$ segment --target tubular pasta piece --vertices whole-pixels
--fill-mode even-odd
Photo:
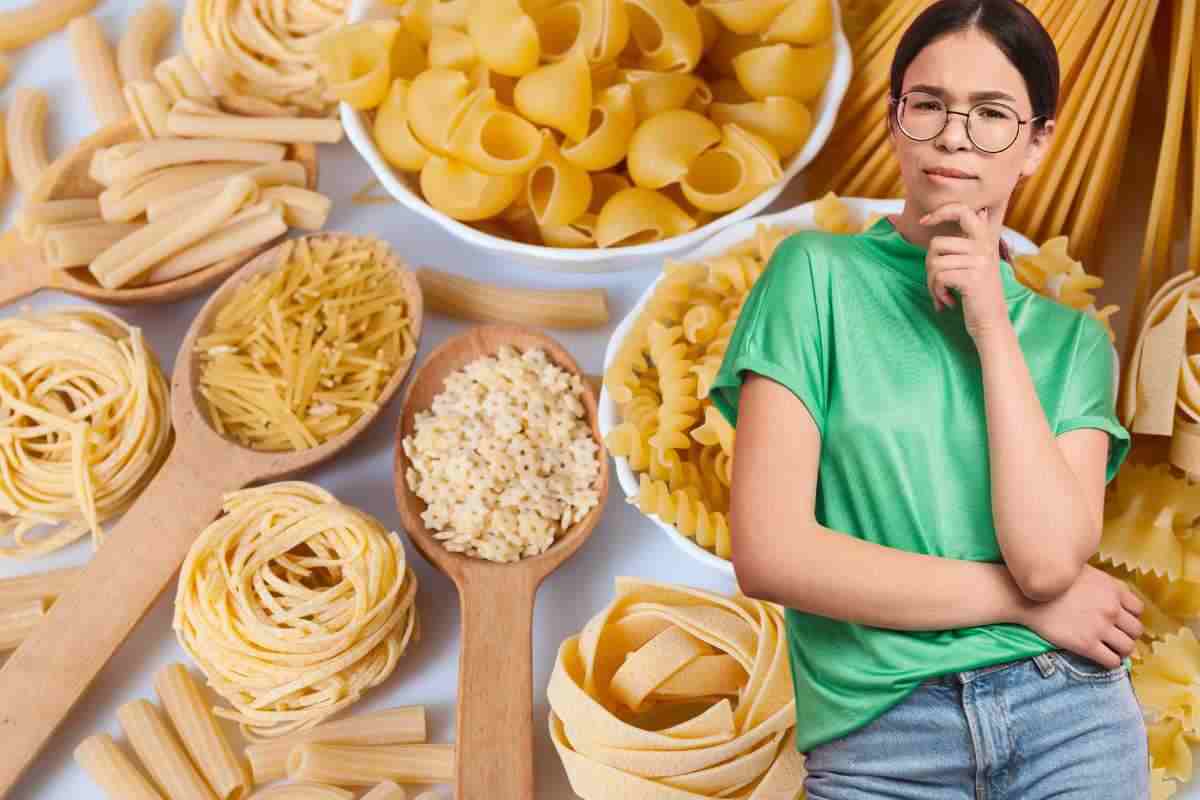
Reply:
[[[543,131],[543,140],[541,148],[541,159],[528,176],[528,203],[539,225],[567,225],[576,219],[588,209],[592,191],[591,179],[587,171],[563,158],[550,131]]]
[[[74,751],[75,761],[110,800],[162,800],[161,796],[134,764],[116,744],[108,734],[97,734],[89,737],[81,742]]]
[[[67,25],[73,18],[90,12],[97,5],[97,0],[35,0],[21,8],[0,12],[0,51],[17,49],[34,42]]]
[[[64,568],[18,577],[0,579],[0,608],[9,608],[40,599],[54,599],[76,584],[83,568]]]
[[[99,255],[113,245],[144,227],[141,223],[112,223],[96,218],[89,220],[79,220],[47,226],[40,235],[43,259],[48,266],[58,269],[87,266]]]
[[[148,82],[154,80],[154,67],[158,60],[158,54],[174,27],[175,21],[172,9],[160,0],[148,0],[133,16],[119,42],[117,56],[120,76],[123,82],[143,81]]]
[[[183,112],[177,107],[170,111],[167,122],[169,132],[175,136],[226,139],[237,139],[289,143],[336,143],[342,139],[343,133],[340,121],[333,119],[309,119],[266,117],[256,118],[222,114],[192,114]]]
[[[790,0],[703,0],[702,7],[712,13],[725,28],[742,35],[763,33],[788,4]],[[817,5],[811,0],[803,0],[806,5]]]
[[[29,203],[22,207],[18,213],[17,226],[26,242],[39,240],[46,226],[97,218],[100,216],[99,201],[93,198],[57,200]]]
[[[278,185],[265,188],[260,195],[264,202],[276,201],[282,205],[284,220],[288,226],[304,230],[315,231],[324,227],[332,207],[332,202],[326,195],[302,187],[291,185]]]
[[[592,104],[591,70],[582,52],[574,51],[561,61],[545,65],[521,77],[514,89],[514,104],[524,117],[532,122],[548,126],[560,131],[573,141],[580,141],[588,136]]]
[[[430,205],[455,219],[463,221],[474,221],[494,216],[513,202],[525,187],[524,176],[507,176],[487,175],[462,162],[433,155],[420,172],[420,186],[423,196]]]
[[[479,171],[491,175],[517,176],[526,174],[545,155],[542,136],[534,125],[512,112],[502,109],[496,102],[494,89],[477,89],[465,100],[455,116],[458,121],[450,133],[448,144],[451,154]]]
[[[288,756],[288,777],[293,780],[311,780],[346,786],[368,786],[387,780],[405,783],[444,783],[454,780],[454,750],[452,745],[426,744],[381,745],[366,747],[326,744],[303,743],[295,747]]]
[[[156,222],[188,206],[194,206],[208,201],[220,194],[228,182],[229,175],[221,174],[211,180],[192,187],[169,193],[165,193],[146,204],[147,217],[152,222]],[[247,168],[243,164],[241,171],[234,173],[253,180],[261,189],[283,185],[295,187],[305,187],[307,182],[307,174],[303,165],[295,161],[283,161]]]
[[[92,177],[107,186],[129,181],[158,169],[189,163],[224,161],[243,162],[250,164],[278,162],[284,160],[286,149],[280,144],[259,142],[212,139],[193,140],[189,139],[164,138],[134,143],[129,147],[120,145],[97,151],[91,166]]]
[[[122,705],[116,713],[126,735],[147,771],[171,800],[215,800],[214,795],[189,759],[182,746],[156,706],[145,700],[135,700]]]
[[[609,321],[607,296],[603,289],[560,290],[522,289],[503,287],[422,267],[417,274],[427,307],[431,310],[462,319],[562,328],[583,328],[601,326]]]
[[[804,46],[817,44],[830,38],[833,33],[832,0],[792,0],[762,33],[762,38],[769,42],[784,42],[790,44]]]
[[[191,60],[185,55],[178,55],[167,59],[158,64],[153,73],[154,77],[173,102],[184,100],[191,100],[210,106],[215,105],[215,101],[209,88]]]
[[[259,190],[253,180],[235,175],[227,184],[223,192],[194,215],[185,212],[146,226],[120,241],[95,258],[89,266],[90,273],[106,288],[118,288],[128,283],[160,262],[209,235],[226,222]]]
[[[561,149],[562,155],[570,162],[586,170],[597,172],[615,167],[626,157],[632,137],[639,118],[634,105],[634,89],[626,84],[619,84],[598,91],[592,108],[588,136],[577,142],[568,141]]]
[[[155,688],[161,702],[191,758],[219,800],[242,800],[252,789],[248,768],[245,763],[233,750],[202,695],[199,687],[186,668],[180,664],[171,664],[160,670],[155,677]]]
[[[736,123],[744,129],[764,138],[770,142],[782,160],[790,158],[804,145],[811,133],[814,123],[812,112],[802,102],[790,97],[777,96],[758,101],[734,103],[713,103],[709,108],[710,117],[716,124]]]
[[[13,176],[21,192],[26,195],[32,194],[43,172],[49,164],[46,150],[45,129],[48,102],[45,93],[37,89],[19,88],[14,91],[8,116],[6,133],[7,153]]]
[[[293,747],[300,743],[309,742],[367,745],[422,743],[426,740],[426,712],[424,706],[409,706],[364,713],[344,719],[321,724],[299,733],[284,736],[247,747],[246,754],[250,762],[255,783],[263,783],[285,777],[287,757]]]
[[[595,239],[598,247],[608,247],[626,244],[635,244],[657,241],[686,232],[695,227],[695,221],[680,208],[660,193],[641,187],[632,187],[615,193],[599,212],[595,227]]]
[[[234,162],[211,162],[167,167],[132,179],[114,184],[100,194],[99,199],[102,217],[108,222],[129,222],[147,211],[148,205],[160,198],[167,197],[213,180],[226,178],[247,171],[247,164]]]
[[[87,87],[93,111],[100,125],[105,126],[123,119],[129,112],[122,91],[121,77],[118,73],[113,49],[98,21],[92,16],[79,16],[67,24],[67,31],[78,75]]]
[[[307,782],[301,782],[274,786],[256,792],[249,800],[354,800],[354,794],[348,790],[322,784]]]
[[[163,261],[136,280],[135,285],[143,285],[161,283],[179,278],[228,258],[250,251],[284,235],[288,228],[283,207],[279,202],[268,202],[266,195],[270,190],[263,190],[263,201],[248,207],[233,216],[224,226],[197,242]]]
[[[407,792],[400,786],[389,780],[380,783],[363,796],[362,800],[407,800]]]
[[[721,131],[718,126],[697,112],[678,109],[665,112],[641,123],[635,131],[630,142],[627,163],[630,178],[639,187],[658,189],[683,179],[693,161],[703,152],[721,141]]]
[[[639,67],[656,71],[691,72],[699,62],[704,46],[703,33],[696,11],[682,0],[626,0],[626,7],[630,22],[631,36],[637,51]]]
[[[467,17],[467,29],[475,51],[481,60],[490,69],[503,75],[518,77],[536,69],[539,63],[540,47],[537,29],[532,19],[526,14],[517,0],[494,0],[479,5]]]
[[[732,61],[738,80],[751,96],[760,100],[772,96],[788,96],[805,103],[816,102],[832,74],[835,52],[832,39],[811,47],[796,47],[782,43],[748,49],[736,56]]]
[[[124,98],[143,138],[148,139],[159,138],[169,135],[168,126],[168,116],[171,104],[167,94],[156,81],[134,81],[126,84],[123,89]]]
[[[684,196],[694,206],[705,211],[724,212],[741,206],[781,178],[783,173],[778,154],[767,140],[748,131],[733,123],[722,126],[721,144],[702,153],[694,160],[680,185]]]
[[[675,800],[741,795],[751,800],[798,796],[806,773],[793,739],[796,722],[782,611],[774,605],[740,596],[728,597],[688,587],[617,578],[615,600],[596,615],[580,633],[565,640],[560,647],[548,689],[550,734],[574,788],[589,797],[669,797]],[[683,722],[671,722],[674,703],[686,703],[695,709]],[[636,711],[643,699],[660,700],[641,712]],[[749,794],[738,791],[753,785]]]
[[[409,171],[418,171],[422,169],[429,157],[429,151],[417,140],[408,124],[408,103],[410,95],[410,81],[398,77],[393,82],[388,94],[376,111],[373,127],[374,140],[383,156],[392,166]]]

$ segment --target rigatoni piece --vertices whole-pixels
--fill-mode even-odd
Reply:
[[[25,601],[14,606],[0,608],[0,652],[16,649],[42,620],[51,602],[45,598]]]
[[[154,66],[157,62],[160,49],[174,27],[175,20],[173,10],[160,0],[148,0],[133,16],[119,42],[117,60],[121,79],[126,83],[137,81],[154,81]]]
[[[154,284],[176,279],[205,268],[223,260],[263,245],[285,234],[288,228],[283,207],[277,202],[264,201],[248,207],[239,212],[223,226],[203,239],[167,259],[137,279],[136,285]]]
[[[287,770],[287,758],[292,748],[301,743],[332,743],[356,745],[378,745],[424,743],[427,737],[426,711],[424,706],[408,706],[361,714],[316,726],[307,731],[247,747],[246,753],[251,765],[253,777],[256,783],[263,783],[285,777]]]
[[[188,164],[164,168],[130,180],[113,184],[99,195],[101,217],[110,222],[128,222],[147,212],[150,205],[163,198],[178,195],[200,185],[219,179],[223,180],[248,170],[245,163],[223,162]]]
[[[508,288],[423,267],[416,272],[427,308],[449,316],[481,322],[499,322],[561,328],[581,328],[602,326],[609,322],[606,291],[602,289],[554,290]]]
[[[452,781],[454,776],[454,746],[441,744],[418,744],[362,746],[307,743],[296,746],[287,757],[287,772],[290,780],[307,780],[343,786],[367,786],[387,780],[405,783],[443,783]]]
[[[111,289],[124,286],[159,263],[211,234],[227,222],[257,191],[257,186],[252,180],[239,176],[233,176],[221,194],[194,214],[184,211],[177,215],[148,225],[109,248],[92,261],[88,269],[101,285]]]
[[[161,138],[152,140],[119,144],[96,152],[91,164],[90,173],[92,178],[107,186],[130,180],[159,169],[183,164],[222,161],[244,162],[248,164],[279,162],[284,159],[286,148],[280,144],[234,140]]]
[[[381,783],[377,785],[361,798],[361,800],[407,800],[407,792],[400,786],[389,780]]]
[[[228,176],[224,175],[187,189],[161,194],[146,205],[145,211],[149,220],[153,222],[175,213],[186,206],[202,204],[216,196],[223,190]],[[306,185],[307,173],[303,165],[296,161],[291,160],[251,167],[244,167],[240,174],[255,181],[260,188],[282,185],[302,187]]]
[[[13,578],[0,579],[0,608],[6,608],[44,598],[53,599],[74,585],[78,578],[83,573],[83,568],[66,568],[37,574]]]
[[[17,227],[26,241],[36,241],[48,226],[96,218],[100,218],[100,206],[97,198],[81,198],[44,201],[27,204],[20,209],[17,216]]]
[[[30,195],[48,164],[45,134],[46,117],[48,104],[46,93],[36,89],[20,88],[14,92],[10,108],[6,133],[8,156],[14,178],[21,192]]]
[[[183,665],[176,663],[165,667],[155,676],[155,688],[161,702],[193,762],[198,768],[219,800],[242,800],[253,788],[246,763],[234,751],[203,698],[199,687]]]
[[[74,752],[74,759],[110,800],[164,800],[161,796],[108,734],[98,734],[87,738],[77,746]]]
[[[250,800],[353,800],[354,794],[346,790],[331,786],[314,783],[294,783],[283,785],[275,786],[264,789],[254,794]]]
[[[87,266],[101,254],[122,240],[145,227],[142,223],[112,223],[97,219],[76,221],[44,227],[37,235],[41,240],[43,259],[48,266],[58,269]]]
[[[98,21],[93,16],[81,16],[72,20],[66,27],[78,75],[86,86],[92,109],[100,126],[105,126],[121,120],[129,114],[122,90],[122,82],[117,70],[114,51]]]
[[[117,715],[121,725],[133,748],[154,780],[170,800],[215,800],[214,795],[189,759],[181,744],[164,719],[156,706],[146,700],[140,699],[125,704],[118,709]]]
[[[214,114],[196,114],[173,108],[168,117],[168,128],[173,135],[200,138],[213,138],[236,139],[290,143],[336,143],[342,139],[343,133],[341,124],[337,119],[321,118],[246,117],[220,113]]]

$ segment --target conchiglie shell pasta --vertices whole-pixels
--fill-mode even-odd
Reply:
[[[538,66],[540,53],[538,31],[533,21],[523,10],[517,0],[489,0],[478,5],[468,18],[468,32],[481,61],[494,71],[504,75],[518,77],[532,71]]]
[[[638,52],[637,66],[645,69],[690,72],[698,64],[704,48],[703,35],[696,11],[681,0],[626,0],[632,38]]]
[[[613,167],[626,157],[638,119],[634,103],[634,89],[627,84],[619,84],[599,92],[592,110],[590,131],[583,141],[567,143],[562,149],[562,155],[570,162],[586,170],[597,171]]]
[[[389,89],[390,67],[389,40],[379,27],[370,22],[344,26],[322,37],[317,44],[318,54],[330,93],[358,109],[370,109],[380,104]]]
[[[764,31],[784,8],[790,0],[703,0],[702,7],[711,12],[726,28],[739,34],[755,34]],[[812,0],[801,0],[806,3]]]
[[[560,60],[573,51],[580,50],[591,64],[603,64],[615,62],[628,43],[630,35],[629,17],[623,0],[568,0],[547,7],[537,18],[537,29],[543,45],[543,55],[550,60]]]
[[[557,129],[574,141],[580,141],[587,137],[592,106],[591,74],[587,60],[581,52],[575,51],[560,62],[548,64],[520,78],[514,90],[514,105],[528,120]]]
[[[453,27],[438,24],[433,29],[428,51],[428,59],[431,66],[466,71],[476,64],[479,58],[474,42],[469,35]]]
[[[494,176],[483,173],[462,162],[434,155],[430,157],[420,174],[420,188],[427,202],[450,217],[463,221],[475,221],[494,216],[512,203],[525,186],[524,176]]]
[[[723,28],[720,32],[718,39],[706,55],[706,64],[714,75],[733,78],[736,74],[734,64],[734,59],[743,53],[763,46],[765,41],[758,35],[742,35]]]
[[[631,139],[627,163],[630,178],[638,186],[653,189],[657,189],[680,180],[698,155],[721,140],[721,132],[717,125],[697,112],[682,109],[664,112],[640,124]]]
[[[607,201],[599,213],[594,234],[597,246],[632,245],[657,241],[684,233],[695,227],[695,221],[685,212],[662,194],[653,190],[635,186],[618,192]]]
[[[596,247],[595,230],[599,212],[613,195],[632,186],[626,177],[613,172],[598,172],[591,175],[592,191],[588,210],[568,225],[558,226],[539,226],[542,240],[546,244],[559,247]]]
[[[764,39],[773,42],[784,42],[796,45],[813,45],[829,39],[833,32],[832,0],[791,0],[790,4],[780,13],[762,34]]]
[[[680,185],[688,202],[700,209],[713,212],[725,212],[743,205],[767,187],[782,177],[782,170],[777,152],[766,139],[749,132],[737,125],[731,123],[723,126],[721,144],[700,154],[695,160]]]
[[[795,47],[782,43],[747,50],[734,58],[733,63],[737,78],[749,94],[759,100],[770,96],[789,96],[806,103],[815,101],[821,94],[832,72],[835,51],[831,39],[812,47]]]
[[[590,202],[592,190],[591,179],[587,170],[568,161],[562,156],[552,134],[548,131],[543,131],[541,159],[528,176],[527,202],[540,226],[556,226],[569,224],[586,211]]]
[[[659,113],[673,109],[688,108],[699,110],[706,108],[712,102],[713,96],[711,90],[703,80],[693,74],[673,72],[660,72],[641,70],[628,70],[623,73],[624,80],[633,88],[635,106],[640,119],[647,119]]]
[[[525,175],[538,160],[542,145],[542,138],[535,126],[518,115],[498,106],[493,89],[477,89],[464,103],[463,112],[458,115],[450,133],[449,148],[452,155],[484,173],[496,175]]]
[[[385,159],[392,165],[400,169],[418,171],[424,166],[429,156],[429,151],[418,142],[408,126],[408,106],[410,81],[398,77],[393,82],[388,94],[376,112],[373,130],[375,141]]]
[[[442,155],[449,155],[448,145],[452,119],[470,91],[470,82],[466,75],[458,71],[441,68],[432,68],[420,74],[413,80],[408,93],[408,118],[412,133],[423,146],[433,152]]]
[[[787,159],[802,147],[811,133],[813,126],[812,112],[801,102],[791,97],[777,96],[758,101],[738,103],[713,103],[709,108],[710,119],[719,124],[734,123],[768,140],[782,159]]]

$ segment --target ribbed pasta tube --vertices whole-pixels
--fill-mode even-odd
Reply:
[[[14,92],[8,116],[6,134],[8,157],[13,176],[21,192],[27,195],[31,195],[48,163],[45,130],[48,101],[45,93],[36,89],[20,88]]]
[[[214,795],[189,759],[183,747],[157,707],[143,698],[123,704],[116,712],[123,730],[145,767],[170,800],[215,800]]]
[[[582,328],[606,325],[609,319],[606,291],[602,289],[553,290],[504,287],[427,268],[416,271],[426,305],[431,310],[454,317],[482,322],[497,322],[561,328]]]
[[[160,700],[193,762],[202,774],[219,800],[242,800],[253,787],[246,764],[235,752],[214,718],[196,683],[184,665],[172,663],[159,671],[155,678],[155,687]]]
[[[74,752],[74,759],[110,800],[164,800],[161,796],[108,734],[99,734],[87,738],[77,746]]]
[[[288,777],[293,780],[309,780],[345,786],[367,786],[387,780],[403,783],[446,783],[454,779],[454,749],[452,745],[436,744],[417,744],[357,746],[306,743],[294,747],[288,758]]]

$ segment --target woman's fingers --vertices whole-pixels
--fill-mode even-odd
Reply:
[[[1118,628],[1130,637],[1135,640],[1141,637],[1144,631],[1144,626],[1138,618],[1123,607],[1118,613],[1116,624]]]
[[[1144,610],[1144,602],[1132,591],[1127,588],[1125,588],[1121,596],[1122,607],[1135,616],[1140,617]]]
[[[938,208],[921,218],[920,223],[926,225],[934,225],[949,221],[957,221],[964,232],[971,239],[982,240],[986,235],[987,231],[985,222],[986,208],[981,213],[960,202],[950,202]]]
[[[1112,627],[1105,631],[1101,638],[1103,643],[1121,658],[1128,656],[1133,650],[1135,640],[1118,627]],[[1116,664],[1112,664],[1108,666],[1116,666]]]
[[[930,241],[928,251],[930,256],[950,254],[967,254],[972,252],[974,245],[970,239],[958,236],[935,236]]]

